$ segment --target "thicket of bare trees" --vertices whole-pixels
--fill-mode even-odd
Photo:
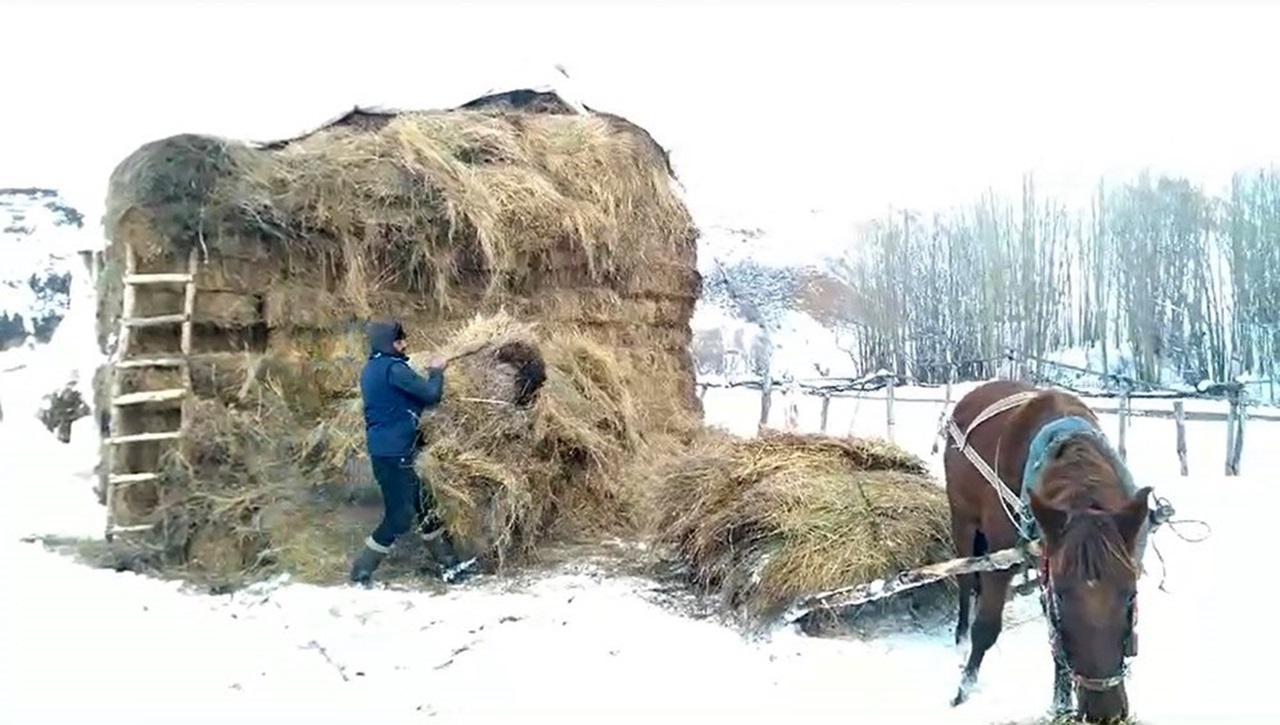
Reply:
[[[998,358],[1009,347],[1036,358],[1064,348],[1089,346],[1098,350],[1108,370],[1122,357],[1132,359],[1136,376],[1154,382],[1162,370],[1171,370],[1186,382],[1223,379],[1246,370],[1271,377],[1280,341],[1280,169],[1237,175],[1226,197],[1212,196],[1185,179],[1143,176],[1128,184],[1099,184],[1088,210],[1072,209],[1036,193],[1033,178],[1024,179],[1021,198],[1010,201],[989,194],[967,208],[931,216],[905,211],[869,223],[837,271],[861,295],[862,319],[856,321],[858,345],[851,352],[864,369],[883,367],[936,383],[946,376],[945,369],[932,365],[951,354],[957,362]],[[994,364],[973,364],[958,371],[963,378],[995,374]]]

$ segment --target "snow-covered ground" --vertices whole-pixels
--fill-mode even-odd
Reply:
[[[1004,634],[984,665],[980,689],[968,704],[950,709],[961,660],[946,631],[900,634],[869,641],[812,639],[786,629],[752,642],[709,620],[693,620],[651,602],[649,582],[582,571],[549,577],[526,586],[480,581],[443,594],[276,584],[228,596],[189,595],[173,584],[83,567],[18,538],[28,534],[99,535],[102,515],[90,491],[96,439],[88,420],[78,422],[71,447],[59,444],[35,422],[8,417],[0,426],[0,459],[7,463],[0,495],[0,557],[10,582],[1,595],[0,722],[99,723],[224,722],[262,718],[314,723],[387,722],[655,722],[667,717],[714,722],[843,722],[866,716],[881,722],[1001,723],[1039,718],[1049,705],[1050,666],[1043,622],[1032,597],[1009,605]],[[1151,550],[1141,592],[1141,646],[1128,689],[1137,714],[1144,723],[1262,722],[1280,713],[1267,696],[1265,660],[1280,636],[1248,611],[1267,582],[1255,580],[1279,495],[1269,476],[1276,424],[1255,421],[1248,432],[1242,477],[1221,477],[1222,423],[1187,422],[1192,475],[1180,479],[1172,452],[1172,420],[1134,419],[1129,448],[1134,473],[1177,506],[1179,518],[1201,519],[1212,525],[1212,537],[1193,545],[1164,529],[1153,539],[1168,564],[1166,592],[1157,588],[1160,566]],[[938,397],[938,390],[900,389],[896,414],[897,441],[929,459],[939,407],[909,399]],[[884,433],[883,401],[833,403],[830,427],[867,434]],[[754,419],[759,397],[748,391],[709,391],[706,401],[710,422],[733,425]],[[815,399],[801,402],[801,427],[817,427]]]

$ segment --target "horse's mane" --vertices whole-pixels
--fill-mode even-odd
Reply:
[[[1044,495],[1068,513],[1055,558],[1063,576],[1083,581],[1118,581],[1138,571],[1138,566],[1128,551],[1103,497],[1106,492],[1118,488],[1120,483],[1113,464],[1096,442],[1087,438],[1067,440],[1044,472]]]
[[[1138,568],[1132,556],[1127,552],[1121,535],[1110,515],[1102,511],[1086,510],[1070,515],[1062,532],[1059,550],[1056,554],[1060,574],[1064,577],[1080,581],[1120,581],[1128,576],[1137,574]]]

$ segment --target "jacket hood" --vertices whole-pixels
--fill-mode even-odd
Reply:
[[[397,321],[380,321],[371,323],[368,328],[368,337],[371,356],[378,354],[397,356],[404,356],[394,350],[393,343],[405,336],[402,325]]]

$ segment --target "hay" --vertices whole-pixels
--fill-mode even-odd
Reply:
[[[688,211],[673,193],[664,154],[642,131],[616,117],[521,113],[506,111],[406,112],[373,129],[336,125],[270,149],[201,136],[183,135],[148,143],[122,162],[111,176],[105,225],[110,239],[127,239],[143,259],[184,255],[192,244],[230,256],[265,250],[287,260],[287,269],[311,282],[322,268],[333,272],[327,285],[357,311],[368,310],[367,293],[387,287],[423,293],[443,309],[451,307],[453,287],[515,292],[556,279],[587,278],[670,290],[670,274],[687,284],[691,264],[670,265],[674,257],[692,257],[696,234]]]
[[[238,585],[285,570],[306,583],[335,583],[343,579],[349,554],[367,532],[369,518],[343,514],[340,498],[318,481],[302,461],[303,439],[277,433],[297,428],[299,421],[282,391],[268,383],[248,386],[239,405],[215,400],[190,401],[190,436],[159,454],[161,479],[122,487],[114,501],[114,515],[120,525],[155,524],[146,566],[162,573],[216,585]]]
[[[609,113],[578,113],[551,93],[515,92],[482,98],[455,110],[386,114],[355,112],[298,139],[258,145],[186,134],[147,143],[121,162],[111,175],[104,226],[109,241],[99,299],[99,342],[106,349],[120,311],[124,248],[136,252],[139,273],[184,271],[190,248],[201,250],[193,349],[202,352],[277,354],[275,337],[293,338],[295,329],[341,334],[348,325],[392,316],[441,340],[461,328],[473,314],[502,310],[618,348],[634,369],[646,370],[651,357],[657,369],[682,378],[674,385],[651,387],[660,397],[643,400],[658,419],[701,410],[693,393],[689,322],[700,287],[693,219],[675,191],[666,154],[643,129]],[[177,349],[177,330],[150,328],[138,331],[133,350],[148,354]],[[153,287],[139,291],[143,311],[172,311],[177,291]]]
[[[262,304],[260,296],[233,291],[213,290],[201,290],[196,296],[192,319],[196,324],[211,323],[229,327],[248,326],[262,321]],[[139,317],[170,315],[183,313],[184,291],[180,285],[173,285],[171,289],[162,289],[158,284],[156,289],[148,290],[146,294],[138,296],[135,315]]]
[[[771,618],[798,598],[834,588],[869,581],[947,557],[951,551],[945,494],[929,477],[922,461],[883,441],[772,433],[758,439],[740,440],[710,430],[689,452],[641,474],[658,480],[652,496],[657,540],[672,547],[700,589],[721,594],[729,606],[753,618]]]
[[[499,314],[476,318],[439,348],[441,354],[454,360],[445,374],[445,394],[440,406],[422,418],[422,429],[428,445],[417,460],[418,471],[434,493],[441,514],[458,544],[500,570],[509,563],[527,562],[539,546],[554,538],[572,538],[591,534],[636,532],[638,524],[638,495],[619,471],[643,447],[660,445],[661,438],[641,439],[636,403],[626,383],[626,369],[609,350],[580,335],[544,332],[537,325]],[[339,406],[335,418],[321,425],[312,440],[332,470],[363,454],[364,432],[358,400]],[[426,359],[414,355],[410,362],[418,368]]]
[[[489,350],[451,368],[447,402],[427,422],[433,446],[422,462],[460,539],[500,564],[529,555],[539,542],[585,529],[634,527],[634,497],[611,472],[640,447],[668,439],[699,406],[693,387],[689,323],[700,285],[696,267],[696,228],[674,189],[666,155],[644,131],[620,118],[544,104],[519,109],[484,99],[459,110],[379,115],[355,113],[298,139],[257,145],[184,134],[146,144],[121,162],[110,177],[104,227],[110,241],[100,282],[99,339],[106,350],[121,309],[124,250],[134,251],[140,273],[184,272],[188,250],[199,249],[192,375],[198,402],[221,405],[237,426],[262,428],[270,437],[250,459],[301,486],[287,497],[294,513],[273,515],[266,540],[279,568],[321,545],[280,531],[311,519],[354,512],[305,497],[347,482],[367,465],[355,383],[367,353],[363,324],[374,318],[397,317],[409,330],[412,350],[440,350],[477,332],[471,316],[506,311],[511,339],[526,337],[547,365],[547,381],[527,408],[514,404],[510,370]],[[249,558],[208,548],[245,526],[234,519],[220,530],[199,505],[190,516],[202,533],[176,548],[193,559],[185,565],[222,569]],[[179,349],[177,326],[137,329],[130,354],[167,356]],[[141,315],[173,311],[182,286],[151,285],[138,289]],[[174,414],[130,410],[119,434],[173,428]],[[116,465],[118,473],[155,470],[160,448],[145,443]],[[275,390],[287,413],[262,422],[249,412],[261,388]],[[160,371],[123,373],[126,390],[175,387]],[[176,517],[184,504],[137,489],[137,511],[160,506]],[[228,471],[186,467],[187,475],[208,479],[210,490],[247,485],[224,479]],[[375,507],[358,511],[365,534],[378,519]],[[231,468],[242,478],[272,485],[266,473]],[[287,447],[298,460],[276,461]],[[327,553],[348,556],[346,545]]]

